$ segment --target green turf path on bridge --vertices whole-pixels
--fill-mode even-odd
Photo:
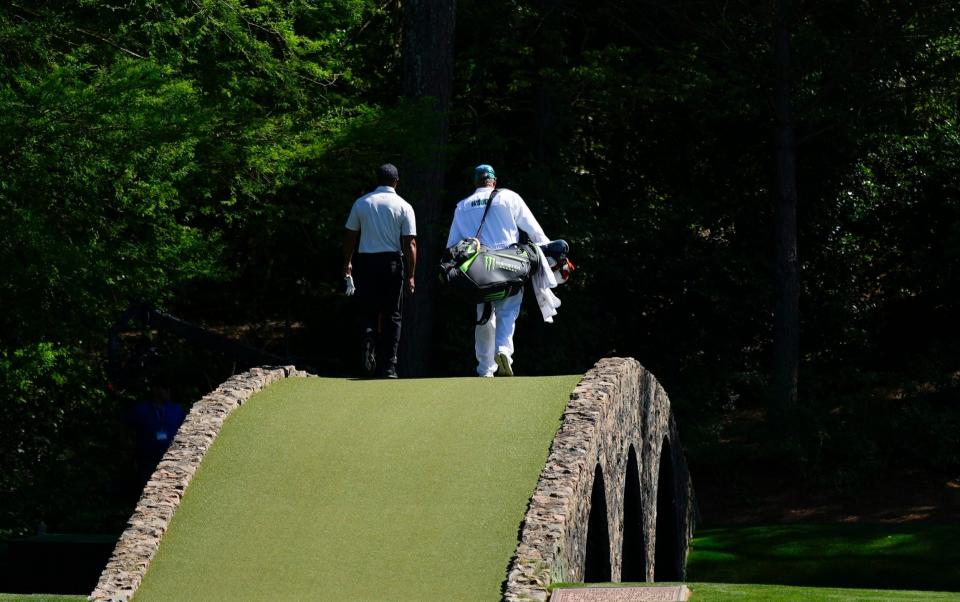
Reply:
[[[136,602],[155,600],[496,600],[518,537],[518,530],[567,400],[580,376],[501,379],[474,378],[364,381],[322,378],[288,379],[272,385],[231,414],[193,479],[137,595]]]

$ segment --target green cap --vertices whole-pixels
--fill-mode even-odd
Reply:
[[[473,178],[475,183],[480,183],[487,179],[496,179],[496,175],[493,167],[487,164],[481,164],[474,168],[474,173]]]

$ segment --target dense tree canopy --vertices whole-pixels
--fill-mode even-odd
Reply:
[[[123,447],[122,406],[133,393],[107,394],[104,351],[109,327],[129,304],[142,301],[236,335],[326,373],[349,373],[350,307],[338,293],[339,239],[351,200],[372,186],[372,168],[385,160],[411,166],[436,155],[436,104],[401,96],[404,3],[374,0],[223,0],[88,2],[5,2],[0,5],[0,387],[0,532],[27,530],[43,519],[61,528],[115,529],[117,517],[96,513],[96,499],[111,497]],[[734,406],[769,402],[776,269],[774,207],[776,184],[774,13],[770,2],[463,0],[457,1],[453,77],[445,144],[440,228],[449,222],[454,202],[469,192],[469,168],[491,162],[505,185],[523,195],[551,237],[570,240],[579,269],[559,294],[564,303],[555,325],[542,325],[531,305],[517,328],[517,368],[527,374],[582,372],[603,354],[635,355],[665,383],[693,440],[707,441]],[[834,434],[870,415],[859,461],[867,474],[897,460],[898,452],[876,444],[895,427],[929,434],[928,462],[953,470],[960,464],[956,406],[960,275],[960,6],[935,0],[847,2],[793,1],[791,90],[796,143],[800,285],[799,398],[791,459],[812,470],[826,462]],[[439,292],[431,341],[415,341],[437,375],[471,373],[472,313]],[[139,334],[170,349],[184,404],[208,384],[187,365],[209,360],[214,381],[237,367],[146,330]],[[77,504],[51,493],[83,488],[88,502]],[[255,334],[272,323],[287,335]]]

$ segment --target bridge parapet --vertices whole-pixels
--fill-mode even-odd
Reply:
[[[696,513],[692,486],[667,394],[654,377],[633,358],[605,358],[593,366],[574,390],[526,514],[519,544],[505,585],[504,599],[510,602],[546,600],[550,583],[592,581],[682,581]]]
[[[181,501],[186,489],[229,414],[258,392],[274,382],[290,377],[303,377],[307,374],[292,366],[255,368],[233,376],[193,405],[190,412],[144,488],[142,495],[95,588],[88,599],[95,602],[126,602],[131,599],[139,586]]]

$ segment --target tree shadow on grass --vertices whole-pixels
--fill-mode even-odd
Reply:
[[[688,572],[691,581],[730,583],[751,583],[833,587],[960,591],[960,548],[955,544],[960,538],[960,525],[913,523],[909,524],[802,524],[704,529],[697,533],[690,558]]]

